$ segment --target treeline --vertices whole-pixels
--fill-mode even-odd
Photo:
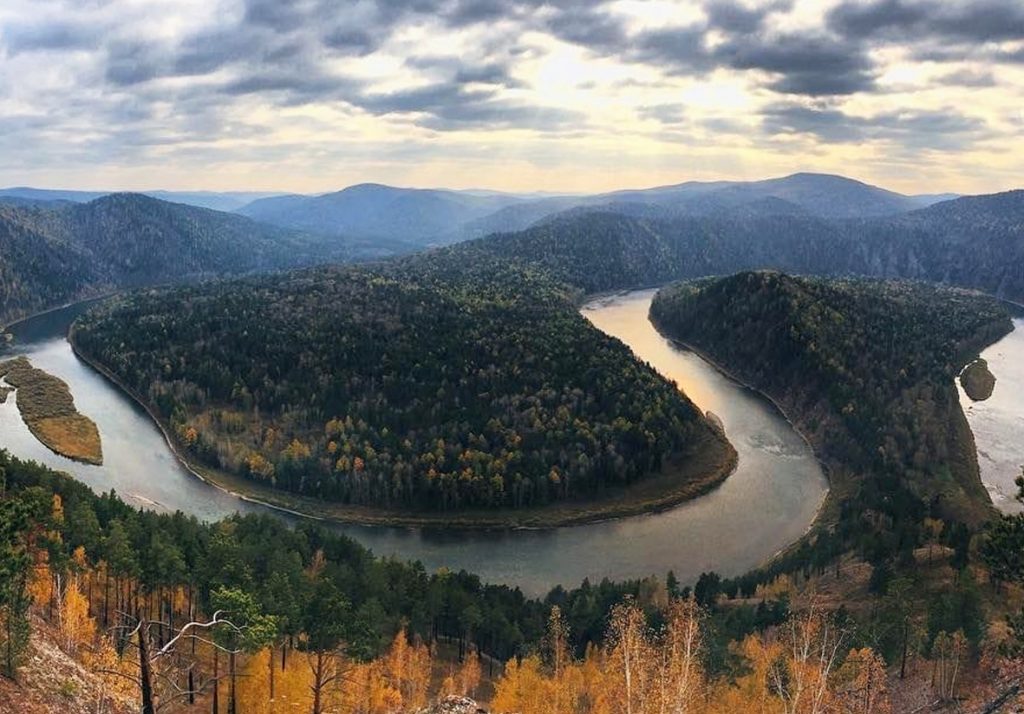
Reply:
[[[420,564],[377,558],[353,541],[307,522],[293,527],[272,516],[235,516],[210,525],[179,513],[168,515],[130,508],[113,493],[99,496],[69,476],[0,453],[0,674],[14,678],[28,653],[31,606],[59,629],[69,648],[88,650],[94,667],[115,672],[114,680],[134,679],[129,689],[137,695],[141,686],[140,657],[153,657],[152,685],[171,697],[218,693],[226,701],[244,671],[260,671],[259,692],[275,679],[306,682],[289,662],[295,655],[321,664],[325,681],[341,666],[370,665],[402,648],[442,643],[454,647],[456,659],[464,663],[475,652],[476,666],[496,675],[495,663],[539,650],[551,606],[560,604],[573,634],[568,645],[578,655],[603,638],[609,609],[629,595],[654,617],[667,598],[688,594],[669,576],[668,587],[653,579],[556,589],[544,600],[527,599],[518,589],[484,584],[472,573],[426,572]],[[722,617],[718,651],[724,651],[729,638],[780,622],[788,613],[784,602],[738,607]],[[268,668],[252,669],[257,654]],[[459,666],[452,676],[473,677]],[[334,689],[353,686],[348,677]]]
[[[652,369],[634,359],[627,347],[591,326],[576,310],[573,290],[536,269],[494,259],[465,262],[456,252],[440,252],[373,267],[330,268],[174,290],[151,290],[118,299],[76,321],[73,343],[155,406],[189,454],[205,463],[281,489],[348,504],[435,510],[536,506],[632,484],[717,439],[697,408]]]
[[[868,595],[844,586],[853,599],[830,611],[805,594],[821,584],[846,582],[856,561],[845,561],[832,573],[755,574],[731,581],[708,572],[691,588],[669,578],[555,590],[540,602],[505,587],[485,586],[469,573],[425,573],[422,566],[375,558],[352,541],[309,524],[290,529],[277,520],[246,515],[207,525],[183,516],[133,510],[113,495],[98,496],[67,476],[0,454],[0,676],[16,677],[29,651],[30,610],[56,632],[60,646],[104,679],[106,701],[136,702],[145,713],[168,705],[193,703],[215,713],[288,710],[392,714],[413,709],[439,693],[487,694],[479,685],[485,678],[494,686],[494,711],[587,713],[654,712],[681,705],[698,712],[803,711],[810,691],[838,712],[885,712],[886,683],[913,671],[931,671],[934,690],[943,701],[958,698],[962,672],[994,657],[1014,658],[1024,651],[1024,614],[1010,613],[1006,628],[988,628],[990,601],[1012,602],[1024,581],[1023,517],[1005,517],[979,542],[980,561],[970,564],[972,548],[947,550],[941,522],[918,542],[898,574],[880,585],[872,575]],[[944,582],[950,565],[959,585],[953,591]],[[790,597],[802,602],[791,614]]]
[[[662,289],[652,303],[651,317],[666,334],[696,347],[733,373],[775,399],[807,435],[833,471],[843,499],[868,478],[895,476],[933,513],[975,524],[986,520],[988,499],[980,483],[972,440],[959,404],[955,376],[978,351],[1013,329],[1009,315],[997,300],[976,294],[918,283],[853,279],[833,280],[792,277],[774,272],[750,272],[721,279],[679,284]]]

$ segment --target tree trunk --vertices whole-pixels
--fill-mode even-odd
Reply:
[[[269,698],[272,702],[275,698],[275,668],[274,647],[272,641],[269,646],[268,664],[269,676]]]
[[[213,673],[214,685],[212,701],[212,714],[219,714],[220,711],[219,706],[219,651],[215,646],[214,651],[214,658]]]
[[[900,680],[905,679],[908,648],[909,630],[909,623],[904,619],[903,628],[902,650],[900,674]]]
[[[237,714],[236,703],[236,654],[233,649],[229,654],[229,699],[228,714]]]
[[[104,629],[109,628],[109,602],[110,580],[109,567],[105,572],[104,598],[103,611],[103,625]]]
[[[316,664],[314,672],[313,699],[313,705],[311,714],[322,714],[321,691],[323,686],[324,672],[324,657],[322,652],[317,652],[316,657]]]
[[[138,642],[140,667],[141,710],[142,714],[155,714],[155,709],[153,699],[150,665],[147,647],[147,627],[145,623],[140,623],[138,631]]]

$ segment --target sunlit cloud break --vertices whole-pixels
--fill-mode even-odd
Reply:
[[[910,192],[946,190],[973,193],[1006,189],[1019,180],[1024,116],[1024,6],[1017,0],[879,0],[875,2],[614,0],[607,2],[516,0],[288,0],[6,0],[0,9],[0,183],[99,189],[193,188],[327,191],[358,182],[529,190],[588,191],[710,178],[750,179],[805,170],[839,172]]]

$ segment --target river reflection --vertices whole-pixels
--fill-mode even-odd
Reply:
[[[474,532],[346,525],[332,525],[380,554],[421,561],[430,570],[443,567],[473,571],[486,581],[520,586],[529,595],[539,595],[558,584],[574,586],[584,580],[617,579],[661,575],[672,569],[683,582],[693,582],[702,571],[715,570],[725,575],[741,574],[799,537],[810,524],[828,488],[821,470],[809,448],[772,406],[749,390],[725,378],[696,355],[677,348],[657,333],[646,318],[653,290],[596,299],[582,308],[582,314],[601,330],[626,342],[639,357],[679,384],[700,408],[717,413],[740,456],[737,470],[715,491],[667,512],[596,524],[558,529]],[[85,307],[75,306],[15,325],[13,354],[25,354],[38,366],[68,381],[80,411],[97,421],[103,443],[105,463],[100,467],[78,464],[53,454],[35,440],[22,423],[12,398],[0,408],[0,445],[20,457],[33,459],[67,471],[99,492],[113,489],[135,505],[161,510],[180,510],[204,519],[216,519],[237,511],[267,511],[264,507],[244,501],[199,481],[180,465],[164,443],[162,435],[142,409],[75,357],[64,337],[68,326]]]

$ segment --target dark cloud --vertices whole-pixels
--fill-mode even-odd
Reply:
[[[996,80],[994,75],[991,71],[985,70],[962,69],[947,73],[937,78],[936,82],[943,85],[952,86],[975,87],[991,87],[996,86]]]
[[[809,107],[799,104],[782,103],[770,106],[763,111],[763,127],[767,134],[809,134],[827,142],[847,142],[860,140],[863,136],[861,128],[839,109]]]
[[[751,34],[761,30],[767,17],[778,12],[788,11],[793,4],[788,0],[768,3],[752,8],[734,0],[709,0],[704,7],[710,26],[730,33],[745,34]]]
[[[500,20],[508,16],[509,7],[513,4],[499,0],[464,0],[457,3],[454,8],[449,11],[446,17],[451,26],[459,27],[476,24],[482,22]]]
[[[628,37],[621,21],[600,10],[585,6],[565,8],[553,15],[546,24],[546,29],[561,40],[593,49],[612,52],[621,51],[628,43]]]
[[[465,67],[460,68],[455,74],[455,81],[462,84],[475,83],[498,85],[509,87],[522,86],[520,82],[510,76],[510,67],[502,63],[492,62],[477,66]]]
[[[712,68],[717,63],[705,46],[704,42],[706,31],[702,24],[683,27],[665,28],[643,32],[635,39],[632,55],[634,59],[647,63],[658,64],[671,73],[682,74],[690,74]]]
[[[889,141],[906,148],[954,150],[964,149],[987,134],[987,125],[980,119],[963,115],[954,109],[901,111],[885,112],[869,116],[850,115],[838,109],[825,106],[810,106],[794,103],[778,103],[763,110],[763,127],[767,134],[807,134],[829,143],[858,143],[866,141]]]
[[[883,39],[903,42],[924,40],[933,37],[966,42],[985,42],[1024,39],[1024,4],[1017,0],[876,0],[866,3],[859,0],[847,0],[830,11],[827,17],[828,26],[843,36],[861,39]]]
[[[811,96],[842,95],[869,90],[875,85],[871,60],[860,46],[821,35],[782,35],[732,41],[719,48],[717,54],[729,67],[739,70],[760,70],[778,76],[767,85],[776,92]]]
[[[157,58],[155,51],[151,46],[140,42],[117,42],[108,47],[107,56],[106,77],[111,83],[123,87],[140,84],[161,75],[161,60]]]
[[[10,55],[36,51],[66,51],[94,49],[99,46],[102,35],[102,28],[93,25],[77,24],[60,21],[48,23],[36,23],[5,26],[0,31],[0,39]]]
[[[542,130],[555,130],[572,123],[581,124],[585,118],[580,113],[546,107],[539,107],[497,98],[495,90],[489,89],[468,90],[460,82],[440,82],[415,89],[386,93],[367,93],[349,98],[352,103],[373,114],[422,114],[427,116],[419,123],[426,127],[439,130],[450,130],[471,127],[512,127]]]
[[[363,30],[347,28],[339,28],[329,33],[324,37],[323,42],[327,47],[347,54],[366,55],[377,49],[377,44],[371,34]]]

